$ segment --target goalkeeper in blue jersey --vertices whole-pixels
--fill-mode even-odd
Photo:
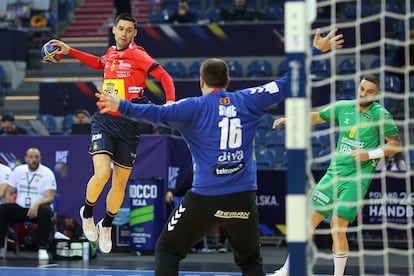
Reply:
[[[390,113],[383,107],[375,101],[379,95],[380,91],[378,78],[374,75],[367,75],[362,78],[358,88],[358,99],[339,101],[317,112],[311,112],[311,124],[318,124],[333,121],[339,126],[339,136],[335,153],[326,173],[318,183],[311,194],[310,201],[314,209],[312,216],[312,226],[314,230],[326,217],[332,215],[330,226],[333,243],[332,250],[334,261],[334,276],[340,276],[344,274],[349,248],[346,232],[348,225],[354,221],[362,200],[365,196],[369,187],[379,159],[388,156],[396,154],[402,150],[402,146],[398,129]],[[283,267],[272,275],[278,276],[288,275],[289,256]],[[275,120],[273,127],[286,123],[286,117]],[[385,139],[385,145],[381,144]]]
[[[179,262],[184,258],[195,243],[218,227],[223,230],[231,245],[235,261],[245,276],[265,276],[260,253],[258,212],[255,200],[257,191],[256,168],[253,143],[258,123],[268,107],[280,102],[287,96],[287,80],[286,76],[257,87],[250,88],[235,92],[226,92],[230,80],[228,64],[220,59],[212,58],[203,62],[200,69],[200,86],[203,96],[187,98],[172,104],[162,106],[151,104],[143,105],[135,104],[104,93],[96,94],[102,100],[97,105],[105,112],[119,110],[121,114],[130,118],[145,120],[179,130],[187,143],[192,154],[194,166],[194,176],[192,189],[186,193],[180,205],[176,207],[164,227],[157,242],[155,256],[155,276],[171,276],[178,275]],[[342,44],[342,35],[335,36],[335,29],[329,36],[321,37],[319,31],[314,40],[314,47],[323,53],[333,47],[340,48]]]

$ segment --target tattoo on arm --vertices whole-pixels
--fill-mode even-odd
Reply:
[[[396,141],[400,142],[401,140],[399,133],[396,133],[391,135],[386,137],[388,141],[389,140]]]

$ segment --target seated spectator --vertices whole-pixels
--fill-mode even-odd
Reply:
[[[30,148],[26,150],[25,159],[26,164],[19,165],[12,171],[9,184],[7,188],[7,192],[12,194],[18,191],[15,202],[8,202],[0,205],[0,241],[0,256],[4,256],[4,241],[6,234],[8,223],[20,223],[28,221],[38,224],[37,230],[38,244],[38,256],[39,260],[49,260],[47,249],[48,240],[52,225],[52,218],[53,214],[51,206],[52,205],[57,187],[55,176],[52,170],[41,163],[41,154],[39,149],[35,148]]]
[[[3,135],[26,135],[29,133],[28,132],[25,128],[17,126],[15,120],[14,114],[10,112],[5,112],[7,113],[3,113],[1,120],[1,125],[0,134]]]
[[[224,21],[252,21],[259,20],[263,18],[263,13],[260,12],[253,9],[248,9],[246,0],[233,0],[233,6],[230,8],[221,7],[221,20]]]
[[[89,112],[87,110],[83,109],[78,109],[80,110],[75,111],[73,125],[72,123],[70,133],[73,134],[83,135],[90,134],[91,130],[91,116]]]
[[[190,9],[189,5],[188,0],[179,0],[177,9],[175,10],[170,19],[170,22],[175,24],[182,23],[190,23],[195,22],[197,21],[196,16]]]
[[[91,122],[91,116],[89,112],[87,110],[83,109],[78,109],[80,110],[75,111],[74,116],[75,116],[74,123],[81,124],[90,124]]]
[[[0,163],[0,204],[1,204],[5,202],[11,202],[12,194],[8,193],[7,190],[8,185],[10,185],[10,177],[12,170],[7,166]]]

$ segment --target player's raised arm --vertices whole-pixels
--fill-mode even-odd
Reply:
[[[53,39],[49,41],[52,47],[53,46],[60,48],[60,50],[56,52],[58,53],[56,54],[67,55],[68,55],[71,47],[62,41],[55,39]]]
[[[343,48],[344,41],[343,36],[343,34],[337,34],[335,33],[339,30],[336,28],[332,29],[326,36],[322,37],[320,31],[319,27],[316,31],[313,41],[313,46],[321,52],[323,53],[334,49],[339,49]]]
[[[159,81],[160,81],[165,93],[166,104],[170,104],[174,102],[175,102],[175,88],[174,84],[173,79],[165,69],[160,65],[159,65],[154,68],[154,69],[150,71],[150,75]]]
[[[62,41],[56,39],[52,39],[49,43],[53,46],[59,47],[61,49],[56,53],[58,54],[65,55],[69,55],[77,59],[81,62],[87,66],[97,70],[103,70],[103,64],[102,64],[99,56],[94,55],[81,51],[69,46],[69,45]]]

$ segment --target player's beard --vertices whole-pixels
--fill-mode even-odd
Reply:
[[[34,171],[38,169],[40,163],[38,162],[35,163],[34,161],[33,163],[29,163],[28,166],[30,171]]]

